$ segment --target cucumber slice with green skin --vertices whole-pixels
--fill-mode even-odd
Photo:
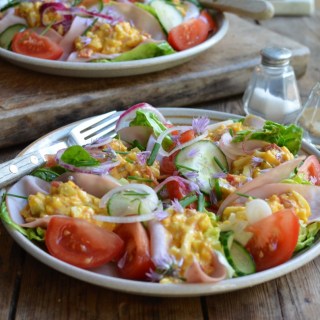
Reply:
[[[228,170],[228,164],[227,160],[225,156],[219,148],[212,141],[206,140],[201,140],[190,145],[180,150],[175,159],[175,164],[180,173],[188,179],[195,182],[199,184],[200,190],[206,193],[210,193],[213,188],[214,180],[213,182],[214,174],[224,172],[223,168],[225,169]],[[190,173],[194,172],[194,175],[190,174]],[[221,165],[224,167],[221,169]]]
[[[173,4],[171,4],[162,0],[153,0],[150,4],[150,6],[154,9],[161,24],[167,33],[173,28],[182,23],[183,21],[183,17],[182,15]]]
[[[248,251],[241,244],[234,240],[234,231],[229,231],[227,232],[222,232],[220,235],[220,240],[227,260],[234,269],[237,276],[242,276],[251,274],[255,273],[256,269],[254,261],[252,257]]]
[[[109,215],[116,216],[122,216],[138,214],[146,214],[152,212],[157,208],[158,202],[158,198],[148,193],[141,191],[137,192],[136,190],[132,190],[128,189],[128,190],[116,193],[111,196],[107,203],[107,208]]]
[[[20,32],[26,29],[27,27],[26,25],[22,24],[14,24],[5,29],[0,35],[0,47],[7,49],[10,49],[10,47],[12,40],[16,33]]]

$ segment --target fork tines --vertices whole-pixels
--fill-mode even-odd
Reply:
[[[77,126],[71,130],[70,137],[76,144],[83,145],[90,144],[94,142],[100,138],[108,135],[108,136],[112,137],[116,134],[114,130],[117,121],[119,117],[119,115],[116,111],[112,111],[105,114],[98,116],[88,120]]]

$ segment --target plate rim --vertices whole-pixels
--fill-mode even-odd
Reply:
[[[18,232],[3,223],[4,226],[16,243],[37,260],[54,269],[57,271],[84,282],[108,289],[138,295],[164,297],[197,297],[225,293],[255,286],[275,279],[285,275],[301,267],[317,257],[320,253],[320,239],[312,246],[304,250],[282,265],[261,272],[246,276],[224,280],[213,284],[163,284],[130,280],[123,279],[103,274],[98,274],[93,271],[78,268],[57,259],[50,255],[38,246]],[[171,119],[182,118],[178,115],[188,113],[189,118],[207,115],[211,119],[222,121],[228,119],[238,119],[242,117],[238,115],[229,113],[205,109],[187,108],[158,108],[165,116]],[[50,139],[55,136],[59,137],[66,136],[74,126],[88,119],[86,118],[61,127],[46,134],[30,144],[18,154],[21,155],[36,148],[49,145],[59,140]],[[307,141],[303,141],[303,151],[315,153],[319,157],[320,153],[316,148],[310,145]]]
[[[56,60],[48,60],[25,56],[2,48],[0,48],[0,57],[14,64],[27,69],[31,69],[42,73],[67,76],[88,77],[103,77],[107,78],[116,77],[121,77],[131,75],[145,74],[157,71],[168,69],[188,61],[209,49],[224,38],[229,28],[229,22],[227,16],[222,12],[215,12],[219,25],[218,31],[208,39],[202,43],[192,48],[169,55],[161,56],[152,58],[111,63],[101,63],[71,62]],[[87,74],[94,71],[95,75]],[[35,67],[43,70],[34,70]],[[112,71],[112,76],[107,73]],[[150,71],[145,69],[149,67]]]

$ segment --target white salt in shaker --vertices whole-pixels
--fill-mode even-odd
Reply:
[[[261,57],[261,64],[254,69],[251,79],[245,92],[243,98],[244,111],[248,114],[252,114],[257,115],[265,119],[286,124],[294,122],[301,110],[301,101],[293,68],[290,64],[290,60],[292,53],[289,49],[273,47],[268,47],[260,51]]]

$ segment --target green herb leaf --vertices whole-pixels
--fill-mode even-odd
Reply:
[[[77,167],[93,166],[97,166],[100,165],[100,162],[91,156],[83,147],[79,146],[72,146],[68,148],[67,148],[61,157],[61,160],[68,164],[73,165]]]

